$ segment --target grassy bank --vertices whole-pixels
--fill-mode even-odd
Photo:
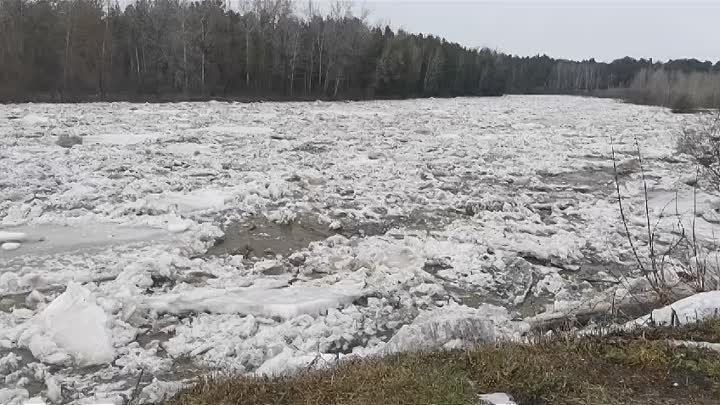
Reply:
[[[545,339],[533,345],[509,343],[476,347],[472,350],[394,355],[389,357],[341,362],[335,369],[308,371],[289,377],[259,378],[238,376],[205,378],[170,400],[166,404],[201,405],[241,404],[246,405],[284,404],[323,405],[335,404],[356,405],[374,404],[443,405],[477,404],[479,393],[505,392],[511,394],[519,404],[644,404],[720,404],[720,352],[679,347],[669,344],[674,340],[688,340],[720,343],[720,319],[681,328],[618,334],[599,337]]]

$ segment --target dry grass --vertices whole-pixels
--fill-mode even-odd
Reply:
[[[477,404],[477,393],[508,392],[521,404],[588,405],[637,404],[720,404],[720,353],[694,349],[671,347],[665,341],[669,339],[720,341],[720,320],[678,329],[661,329],[632,334],[570,339],[552,339],[529,345],[510,343],[480,346],[472,350],[399,355],[383,358],[343,362],[335,369],[305,372],[289,377],[274,378],[232,377],[206,378],[169,400],[167,405],[257,405],[276,404],[299,405],[363,405],[367,404],[410,405],[428,405]]]
[[[400,404],[466,404],[475,393],[457,357],[440,353],[430,354],[412,354],[393,356],[381,359],[359,360],[344,362],[334,369],[304,372],[291,377],[273,378],[261,378],[239,377],[205,379],[172,400],[169,404],[244,404],[345,404],[350,405],[383,404],[391,405]]]

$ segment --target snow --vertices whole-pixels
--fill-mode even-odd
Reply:
[[[479,397],[481,401],[486,404],[491,405],[517,405],[510,396],[504,393],[492,393],[490,394],[483,394]]]
[[[668,344],[673,347],[683,347],[714,351],[720,353],[720,343],[701,342],[693,341],[669,340]]]
[[[650,324],[652,322],[658,325],[672,325],[674,312],[676,316],[675,322],[681,324],[686,324],[700,321],[711,318],[716,318],[720,316],[720,291],[710,291],[696,294],[680,300],[662,308],[654,310],[649,314],[628,323],[627,326],[638,326]]]
[[[336,356],[329,354],[306,355],[297,353],[287,347],[283,352],[263,363],[255,372],[256,375],[263,376],[281,376],[289,374],[299,370],[307,369],[317,365],[324,367],[331,366],[337,360]]]
[[[108,317],[104,310],[96,304],[96,300],[92,293],[78,284],[71,282],[64,293],[59,296],[31,321],[33,325],[20,336],[20,344],[26,344],[36,358],[48,363],[62,363],[69,355],[76,364],[81,366],[96,365],[111,362],[115,357]]]
[[[20,243],[18,250],[0,250],[0,348],[18,355],[12,372],[31,379],[25,387],[61,386],[62,402],[81,403],[104,400],[123,403],[145,369],[143,399],[163,395],[199,373],[230,370],[243,373],[283,374],[294,368],[327,367],[343,356],[370,356],[389,351],[460,347],[476,342],[518,338],[528,326],[521,319],[545,310],[565,312],[584,305],[609,306],[615,291],[588,280],[613,278],[615,268],[626,272],[629,285],[640,286],[617,210],[608,137],[612,134],[623,171],[621,187],[632,233],[642,238],[644,206],[641,175],[633,165],[636,138],[642,149],[654,217],[678,192],[679,202],[659,225],[658,240],[678,238],[678,218],[687,226],[694,189],[685,183],[696,171],[690,162],[674,160],[674,136],[693,115],[674,116],[666,109],[625,104],[610,100],[552,96],[512,96],[497,98],[469,98],[347,103],[201,103],[135,104],[121,103],[0,105],[0,114],[22,118],[0,122],[0,243]],[[716,228],[717,195],[705,190],[698,198],[698,237],[709,246]],[[258,258],[245,253],[254,240],[287,242],[294,249],[262,249]],[[229,248],[234,257],[206,253],[221,238],[243,242]],[[63,150],[53,142],[61,135],[82,137],[83,144]],[[70,309],[57,315],[82,327],[68,328],[49,317],[60,305]],[[67,341],[84,327],[82,348]],[[101,364],[88,368],[78,366],[80,359]],[[10,389],[25,389],[12,379]],[[242,235],[223,235],[239,228]],[[32,390],[24,398],[43,394]],[[648,246],[638,243],[642,255]]]

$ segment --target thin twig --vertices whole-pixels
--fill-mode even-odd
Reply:
[[[647,226],[647,230],[649,242],[651,264],[653,272],[657,273],[658,271],[654,247],[654,232],[651,226],[651,219],[649,209],[649,202],[647,184],[639,142],[636,137],[635,141],[637,150],[639,165],[642,177],[645,205],[645,211]],[[664,281],[664,274],[660,274],[661,279]]]
[[[144,367],[141,371],[139,376],[135,387],[130,398],[129,399],[127,404],[130,405],[137,399],[139,393],[139,389],[144,373]]]
[[[626,234],[628,240],[632,251],[638,265],[642,272],[645,273],[645,269],[643,264],[632,240],[632,236],[629,229],[622,202],[622,197],[621,193],[620,188],[619,176],[617,168],[617,161],[614,146],[614,142],[611,136],[610,139],[615,182],[617,194],[620,213],[622,221]]]
[[[698,246],[697,242],[696,229],[697,203],[697,180],[699,168],[696,168],[696,179],[695,184],[693,187],[693,192],[692,235],[692,245],[696,268],[696,275],[698,278],[698,287],[700,291],[704,291],[705,283],[705,276],[704,272],[701,268],[699,262]]]

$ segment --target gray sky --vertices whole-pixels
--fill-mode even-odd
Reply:
[[[401,27],[410,32],[431,33],[466,46],[484,46],[511,53],[526,56],[544,53],[557,58],[586,59],[594,57],[599,61],[609,61],[623,56],[646,57],[663,60],[690,57],[716,62],[720,57],[720,0],[660,1],[638,0],[623,1],[615,0],[494,0],[365,0],[365,7],[371,11],[369,22],[389,22],[393,28]],[[362,5],[364,0],[355,0]]]

